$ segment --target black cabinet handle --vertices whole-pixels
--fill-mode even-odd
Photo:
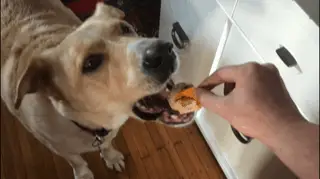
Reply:
[[[171,36],[174,43],[177,48],[182,49],[186,47],[189,43],[190,42],[188,37],[185,32],[182,28],[180,24],[178,23],[180,22],[176,22],[171,26],[173,26],[171,32]]]
[[[299,65],[295,58],[293,56],[287,48],[281,45],[280,48],[276,49],[276,52],[279,57],[286,66],[290,68],[293,67],[295,67],[301,74],[302,72],[302,70]]]
[[[280,46],[280,48],[276,49],[276,52],[279,57],[287,67],[291,67],[297,65],[297,62],[293,56],[284,46]]]
[[[231,126],[232,131],[235,136],[241,143],[246,144],[250,143],[252,139],[251,137],[246,136],[242,134],[237,130]]]

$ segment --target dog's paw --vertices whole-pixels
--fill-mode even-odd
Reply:
[[[75,179],[94,179],[94,175],[93,174],[89,168],[85,166],[81,167],[80,167],[73,170],[74,171],[74,175]]]
[[[112,148],[108,150],[104,153],[104,159],[107,167],[111,169],[113,169],[119,172],[122,172],[125,168],[124,157],[122,153],[113,148]]]

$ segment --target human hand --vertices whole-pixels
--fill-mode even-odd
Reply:
[[[256,63],[248,63],[241,65],[224,67],[218,70],[202,82],[197,89],[197,95],[202,106],[219,115],[231,123],[231,125],[245,135],[260,139],[264,137],[268,137],[270,132],[274,134],[281,131],[286,126],[291,123],[301,121],[302,117],[290,96],[283,82],[277,69],[274,65],[270,64],[261,65]],[[235,83],[235,89],[225,96],[218,96],[211,92],[213,88],[222,83]]]

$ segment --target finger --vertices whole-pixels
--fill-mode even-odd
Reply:
[[[219,69],[210,76],[206,78],[203,82],[200,83],[199,88],[203,88],[209,90],[213,89],[215,87],[220,84],[228,82],[236,82],[240,75],[239,76],[239,72],[241,69],[241,65],[235,65],[233,66],[229,66],[223,67]]]
[[[274,64],[270,63],[266,63],[262,65],[271,70],[277,70],[277,68]]]
[[[267,63],[262,66],[264,66],[272,71],[272,72],[276,73],[278,78],[279,78],[281,85],[285,90],[286,88],[285,83],[284,82],[277,67],[273,64],[271,63]]]
[[[196,90],[196,94],[198,99],[202,106],[214,112],[219,111],[220,108],[223,103],[222,101],[224,97],[218,96],[211,92],[207,90],[201,88],[197,88]]]

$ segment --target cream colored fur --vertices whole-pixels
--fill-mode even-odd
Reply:
[[[102,127],[112,130],[102,145],[102,152],[106,163],[108,167],[121,171],[124,166],[123,155],[111,146],[111,141],[116,135],[119,129],[132,114],[131,109],[133,103],[142,97],[159,91],[163,86],[156,84],[141,72],[139,65],[139,49],[136,45],[142,41],[150,43],[157,39],[143,39],[133,34],[129,36],[122,36],[119,26],[124,16],[123,12],[111,7],[99,3],[94,15],[83,23],[68,9],[58,0],[1,0],[1,96],[9,111],[40,141],[55,153],[65,158],[73,168],[75,179],[94,179],[93,175],[80,155],[82,153],[98,150],[92,144],[94,137],[76,126],[71,120],[91,128],[98,128]],[[91,75],[81,74],[81,69],[84,59],[92,53],[100,53],[105,54],[105,61],[101,69]]]

